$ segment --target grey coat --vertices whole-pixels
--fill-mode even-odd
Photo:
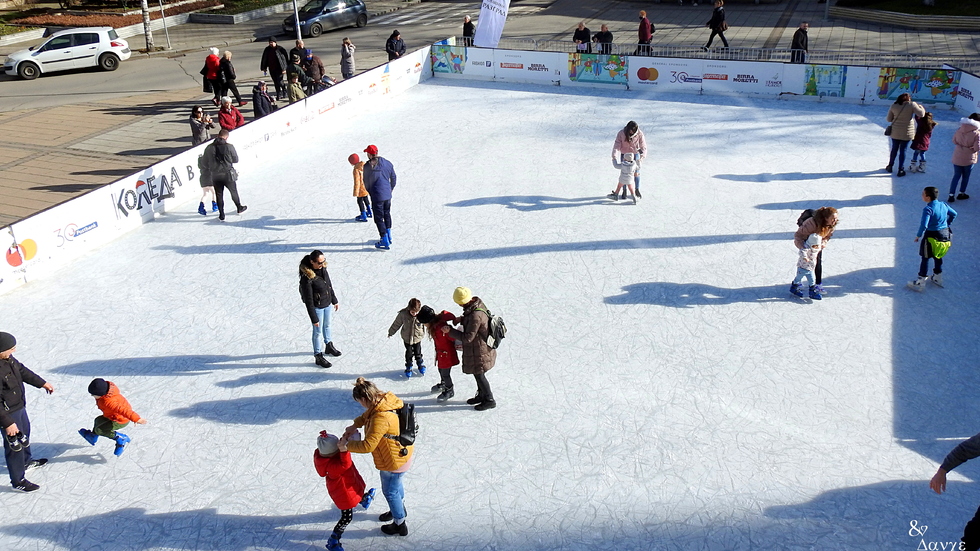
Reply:
[[[192,132],[192,144],[195,146],[210,140],[211,136],[207,129],[214,128],[214,122],[209,123],[195,118],[191,114],[189,121]]]
[[[355,71],[355,67],[354,52],[356,48],[353,44],[349,46],[342,44],[341,49],[341,59],[340,66],[342,75],[352,75]]]
[[[212,186],[215,180],[224,181],[237,181],[238,175],[232,164],[239,161],[235,147],[219,137],[206,147],[204,153],[199,157],[198,164],[200,172],[201,187]]]
[[[422,324],[413,316],[409,312],[408,308],[402,308],[398,313],[388,332],[389,338],[400,329],[400,336],[406,344],[412,345],[421,342],[424,336],[424,329]]]

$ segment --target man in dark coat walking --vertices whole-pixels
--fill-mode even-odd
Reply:
[[[260,70],[269,74],[273,80],[276,92],[276,100],[283,100],[286,96],[286,88],[284,84],[285,73],[288,66],[287,52],[283,47],[278,46],[274,37],[270,37],[268,41],[268,46],[264,49],[261,60]]]
[[[803,21],[794,34],[791,46],[791,62],[794,63],[800,64],[805,62],[808,49],[808,36],[807,32],[808,28],[808,22]]]
[[[364,151],[368,156],[369,160],[363,166],[363,184],[370,195],[374,213],[374,219],[380,235],[380,241],[374,244],[376,248],[389,250],[391,242],[391,228],[392,224],[390,211],[392,192],[396,184],[396,176],[392,163],[378,155],[379,149],[374,145],[369,145]]]
[[[385,48],[388,55],[388,60],[390,61],[399,58],[405,54],[406,48],[404,41],[402,39],[398,30],[394,30],[386,42],[386,46]]]
[[[3,430],[5,459],[12,486],[16,491],[29,492],[37,490],[39,486],[27,480],[24,474],[29,470],[43,466],[47,463],[47,459],[32,459],[30,444],[30,422],[26,410],[25,383],[38,388],[42,388],[49,394],[53,393],[55,387],[27,368],[12,355],[16,349],[16,339],[10,333],[0,332],[0,406],[0,426]]]
[[[454,302],[463,307],[463,316],[456,320],[464,326],[462,331],[445,326],[441,328],[444,333],[462,343],[462,373],[473,375],[477,384],[477,393],[475,397],[467,400],[467,404],[474,405],[477,412],[493,408],[497,405],[485,373],[494,367],[496,358],[496,351],[487,344],[489,333],[489,316],[486,308],[480,297],[475,297],[467,287],[456,287],[453,296]]]

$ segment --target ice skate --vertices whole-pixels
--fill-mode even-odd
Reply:
[[[635,205],[637,204],[637,195],[635,194],[631,194],[632,203]]]
[[[326,549],[330,551],[344,551],[344,550],[336,534],[331,534],[326,544]]]
[[[367,219],[366,212],[362,211],[359,216],[355,217],[355,220],[361,222],[367,222]]]
[[[365,510],[369,508],[375,498],[376,492],[376,488],[372,488],[363,495],[360,505]]]
[[[81,428],[78,432],[89,444],[94,446],[97,442],[99,436],[93,432],[87,429]]]
[[[445,387],[443,383],[439,382],[431,387],[430,392],[433,393],[440,393],[445,390]]]
[[[454,389],[451,387],[443,390],[437,398],[437,402],[443,403],[454,397]]]
[[[115,441],[116,439],[116,444],[113,454],[118,457],[122,455],[125,449],[125,446],[130,442],[130,438],[126,435],[118,432],[117,431]]]
[[[216,201],[212,201],[212,212],[218,212],[219,209],[217,204]]]
[[[201,215],[207,215],[207,211],[205,209],[204,203],[200,201],[198,212]]]
[[[420,375],[424,376],[426,373],[427,368],[426,367],[423,362],[423,364],[418,364],[418,371]]]
[[[383,235],[379,241],[374,244],[375,248],[386,250],[390,250],[390,243],[388,240],[387,235]]]
[[[918,292],[923,292],[925,287],[926,277],[918,277],[917,279],[912,281],[908,282],[907,286],[911,289]]]
[[[925,173],[926,171],[926,161],[921,161],[918,167],[918,172],[921,173]]]
[[[611,192],[613,193],[607,194],[607,198],[609,198],[617,202],[619,198],[619,194],[615,191]]]
[[[813,300],[822,300],[822,295],[817,289],[815,285],[809,287],[809,298]]]
[[[934,273],[929,279],[932,283],[941,288],[944,287],[942,273]]]
[[[918,171],[918,164],[916,161],[912,161],[909,168],[908,172],[911,173],[917,173]]]
[[[800,298],[804,297],[804,293],[802,287],[799,283],[791,283],[790,293]]]
[[[411,366],[409,366],[405,368],[404,375],[407,379],[412,377],[414,373]]]

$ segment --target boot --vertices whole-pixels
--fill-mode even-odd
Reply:
[[[437,398],[437,402],[443,403],[454,397],[454,389],[451,387],[444,389]]]
[[[391,234],[391,230],[392,229],[388,228],[386,230],[386,235],[387,241],[389,245],[392,243]]]
[[[91,431],[83,428],[84,429],[79,429],[78,433],[91,445],[95,445],[99,437],[98,435]]]
[[[942,273],[935,273],[930,277],[930,281],[931,281],[936,285],[941,288],[944,287],[943,282]]]
[[[121,456],[124,451],[125,447],[130,441],[130,439],[127,435],[117,432],[115,440],[116,440],[116,444],[114,452],[114,456]]]
[[[365,212],[361,211],[360,215],[356,217],[355,218],[356,221],[365,222],[367,222],[367,217]]]
[[[896,175],[898,177],[904,177],[906,174],[906,172],[903,167],[899,167],[898,171]]]
[[[207,215],[207,211],[205,209],[204,203],[200,202],[198,210],[199,215]]]
[[[496,408],[496,402],[492,400],[484,401],[479,404],[475,405],[474,409],[477,411],[484,411],[490,409]]]
[[[911,289],[918,292],[923,292],[927,278],[920,275],[916,280],[908,282],[907,286]]]
[[[315,364],[320,367],[325,368],[330,368],[332,365],[324,356],[321,352],[315,355]]]
[[[390,249],[390,243],[388,239],[387,235],[383,235],[379,241],[380,242],[376,242],[374,246],[379,249],[388,250]]]
[[[484,400],[482,396],[478,394],[472,398],[466,400],[467,405],[475,405],[480,404],[484,402]]]
[[[337,357],[341,356],[343,354],[333,345],[332,341],[325,344],[325,351],[332,356]]]
[[[918,166],[919,166],[917,162],[913,160],[910,164],[909,171],[907,171],[911,173],[915,173],[919,172]]]
[[[919,164],[918,168],[918,172],[921,173],[925,173],[926,171],[926,161],[921,161]]]
[[[400,524],[393,523],[384,525],[380,528],[382,532],[387,535],[392,535],[407,536],[408,534],[407,522],[404,521]]]
[[[218,212],[219,209],[217,204],[216,201],[212,201],[212,212]]]
[[[822,295],[817,289],[815,285],[809,287],[809,298],[813,300],[822,300]]]
[[[803,293],[802,286],[798,283],[791,283],[790,292],[794,295],[801,298],[804,296],[804,291]]]
[[[366,215],[368,218],[372,218],[372,210],[370,204],[367,207],[366,211]]]
[[[969,199],[969,195],[963,192],[960,192],[956,197],[957,200],[964,200]]]

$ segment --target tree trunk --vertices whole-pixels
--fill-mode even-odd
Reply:
[[[154,45],[152,33],[150,26],[150,15],[147,0],[141,0],[141,7],[143,18],[143,24],[147,52],[153,51]]]

